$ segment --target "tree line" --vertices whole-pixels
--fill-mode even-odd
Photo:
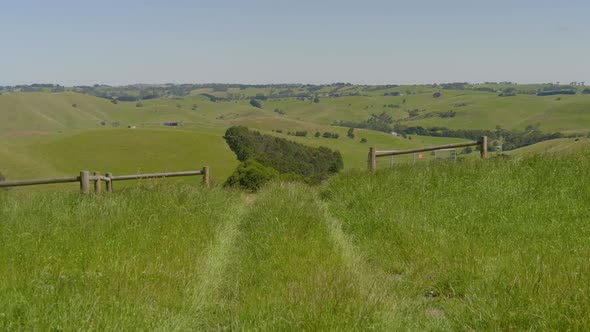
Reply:
[[[231,149],[242,163],[248,162],[237,169],[225,184],[232,186],[240,186],[242,182],[253,183],[252,178],[266,179],[267,175],[276,173],[288,178],[295,179],[314,184],[318,183],[343,169],[343,160],[340,152],[323,147],[316,148],[303,145],[286,139],[263,134],[257,131],[250,130],[243,126],[235,126],[227,129],[224,138]],[[246,176],[244,172],[253,173]],[[258,171],[265,173],[260,175]]]
[[[496,141],[502,142],[502,149],[506,151],[548,140],[559,138],[569,137],[559,132],[549,133],[545,133],[539,130],[537,126],[527,126],[524,131],[514,130],[508,130],[497,126],[495,130],[467,129],[450,129],[446,127],[436,127],[408,126],[400,121],[396,121],[389,115],[385,111],[380,114],[372,114],[370,118],[365,121],[359,123],[351,121],[339,121],[332,124],[352,128],[362,128],[389,133],[393,131],[404,137],[411,135],[442,137],[450,137],[463,138],[473,140],[479,140],[481,136],[488,136],[489,142]],[[453,117],[455,112],[448,112],[439,116]]]

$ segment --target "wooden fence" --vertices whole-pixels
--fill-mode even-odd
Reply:
[[[196,171],[171,172],[165,173],[138,174],[132,175],[125,175],[115,176],[111,173],[107,173],[103,176],[100,172],[95,172],[91,175],[89,171],[81,171],[79,176],[57,178],[43,179],[26,180],[4,181],[0,182],[0,188],[50,184],[69,183],[79,182],[81,193],[86,194],[90,193],[90,182],[93,182],[94,188],[94,193],[100,194],[102,190],[102,182],[105,182],[107,192],[113,192],[113,182],[119,181],[158,178],[179,177],[190,176],[203,176],[203,184],[208,188],[210,183],[209,174],[209,167],[205,166],[202,170]]]
[[[473,146],[480,146],[481,159],[485,160],[487,157],[487,136],[483,136],[480,141],[476,141],[461,143],[450,144],[444,145],[420,148],[405,150],[399,150],[379,151],[374,147],[369,148],[368,161],[368,167],[371,172],[375,172],[377,167],[377,163],[376,161],[378,157],[392,156],[409,154],[447,149],[459,148]]]

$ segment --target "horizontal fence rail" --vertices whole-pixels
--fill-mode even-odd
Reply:
[[[424,152],[458,148],[474,146],[480,146],[481,159],[487,159],[487,136],[483,136],[480,141],[475,141],[460,143],[449,144],[443,145],[419,148],[403,150],[383,150],[379,151],[374,147],[369,148],[368,161],[368,167],[371,172],[376,171],[377,166],[376,159],[379,157],[393,156],[417,153],[420,152]]]
[[[94,182],[94,192],[99,195],[102,190],[102,182],[106,182],[106,188],[107,192],[113,192],[113,182],[117,181],[134,180],[157,178],[179,177],[190,176],[203,176],[203,184],[208,188],[210,184],[209,167],[205,166],[202,170],[196,171],[167,172],[163,173],[140,174],[115,176],[111,173],[106,173],[105,176],[96,171],[91,175],[89,171],[81,171],[79,176],[58,178],[38,179],[26,180],[0,181],[0,188],[16,187],[38,185],[69,183],[79,182],[80,186],[80,191],[84,194],[90,193],[90,181]]]
[[[32,180],[26,180],[4,181],[0,182],[0,188],[9,187],[31,186],[32,185],[54,184],[63,183],[67,183],[80,182],[79,177],[64,177],[62,178],[36,179]]]
[[[133,175],[111,176],[109,179],[113,181],[122,180],[132,180],[143,179],[156,178],[177,177],[197,175],[202,175],[205,173],[202,171],[186,171],[184,172],[172,172],[164,173],[142,174]]]

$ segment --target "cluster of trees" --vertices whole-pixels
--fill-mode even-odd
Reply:
[[[455,117],[456,113],[454,110],[449,110],[451,111],[441,112],[434,112],[441,118],[451,118]]]
[[[287,132],[287,135],[291,136],[306,137],[308,133],[307,131],[296,131],[294,132]],[[279,129],[275,129],[277,130],[273,130],[273,132],[280,133],[282,134],[283,132],[283,130]]]
[[[333,151],[324,147],[315,148],[307,146],[281,138],[262,134],[242,126],[234,126],[227,130],[224,137],[229,146],[243,164],[238,167],[236,178],[238,178],[242,167],[242,175],[245,169],[260,169],[257,164],[247,160],[252,160],[266,168],[269,168],[292,179],[299,179],[309,183],[318,183],[343,169],[343,160],[339,151]],[[236,181],[228,179],[226,185],[232,185]]]
[[[426,128],[419,126],[406,126],[398,123],[394,126],[394,130],[399,133],[405,135],[416,135],[442,137],[454,137],[474,140],[478,140],[483,136],[487,136],[490,142],[495,140],[503,142],[503,150],[505,151],[514,149],[547,140],[565,137],[562,133],[557,132],[553,133],[544,133],[539,130],[537,126],[527,126],[524,131],[511,130],[507,130],[497,126],[495,130],[478,130],[451,129],[444,127],[434,127]]]
[[[449,90],[463,90],[470,84],[466,82],[454,82],[452,83],[446,83],[440,84],[440,86],[442,89]]]
[[[281,115],[285,115],[286,113],[287,112],[281,109],[276,108],[272,111]]]
[[[400,105],[398,104],[385,104],[384,103],[383,108],[400,108]]]
[[[474,87],[473,90],[475,91],[492,92],[496,92],[497,90],[493,88],[489,87]]]
[[[452,118],[456,116],[456,112],[454,110],[444,111],[441,112],[437,111],[425,113],[427,109],[422,109],[421,111],[417,109],[413,109],[411,110],[406,110],[407,114],[408,112],[409,119],[405,119],[408,120],[414,120],[428,118],[436,117],[445,118]],[[401,121],[403,120],[398,120]]]
[[[516,93],[514,92],[504,92],[504,91],[498,94],[499,97],[509,97],[516,96]]]
[[[539,130],[538,126],[527,126],[524,131],[512,130],[506,130],[498,126],[495,130],[450,129],[445,127],[435,127],[409,126],[400,121],[395,122],[391,116],[384,112],[378,115],[374,114],[367,120],[363,122],[357,123],[349,121],[343,121],[335,122],[334,125],[349,127],[349,131],[354,128],[364,128],[388,133],[394,131],[403,136],[414,135],[445,137],[453,137],[477,140],[482,136],[488,136],[490,142],[495,140],[503,142],[503,150],[510,150],[547,140],[565,137],[562,133],[557,132],[553,133],[544,133]],[[426,117],[438,116],[442,118],[451,118],[455,116],[456,112],[451,110],[447,112],[431,112],[423,116]],[[410,116],[420,116],[417,110],[409,111]]]
[[[352,139],[354,139],[355,135],[354,132],[354,128],[349,128],[347,132],[347,137],[348,137]]]
[[[334,125],[352,128],[361,128],[379,131],[385,132],[389,132],[391,131],[394,120],[390,115],[385,112],[381,112],[383,113],[377,114],[373,113],[369,119],[363,122],[358,123],[351,121],[339,121],[332,123]]]
[[[269,97],[264,95],[265,94],[259,94],[259,93],[255,95],[253,99],[259,100],[261,101],[265,101],[269,99]]]
[[[58,84],[45,84],[33,83],[35,84],[26,85],[4,86],[0,86],[0,91],[9,92],[13,92],[17,91],[24,92],[62,92],[67,91],[65,87]]]
[[[400,94],[400,92],[387,92],[382,95],[384,96],[399,96]]]
[[[216,102],[220,100],[222,100],[222,99],[216,96],[206,93],[202,93],[201,95],[208,98],[211,102]]]
[[[314,136],[317,138],[321,137],[326,138],[338,139],[339,138],[339,134],[334,132],[335,133],[329,132],[324,132],[323,134],[319,132],[316,132]]]
[[[564,89],[560,90],[553,90],[541,91],[537,92],[537,96],[542,96],[561,95],[575,95],[577,91],[574,89],[575,90],[567,89]]]
[[[253,98],[250,101],[250,105],[257,108],[262,108],[262,105],[261,104],[257,99]]]

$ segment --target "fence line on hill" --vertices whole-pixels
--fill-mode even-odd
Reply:
[[[374,147],[369,147],[368,160],[368,167],[371,172],[375,172],[377,167],[377,158],[380,157],[392,156],[410,154],[421,152],[436,151],[438,150],[458,148],[474,146],[480,146],[480,152],[482,161],[483,160],[487,159],[487,136],[482,136],[479,141],[475,141],[442,145],[436,146],[419,148],[404,150],[385,150],[379,151]]]
[[[82,194],[88,194],[90,191],[90,182],[94,183],[94,193],[99,195],[102,191],[102,182],[105,182],[107,192],[113,192],[113,182],[119,181],[145,179],[192,176],[203,176],[203,184],[208,188],[210,184],[209,167],[205,166],[201,170],[195,171],[170,172],[114,176],[112,173],[106,173],[104,177],[100,172],[96,171],[91,175],[89,171],[81,171],[79,176],[56,178],[41,179],[23,180],[5,181],[0,182],[0,188],[16,187],[25,186],[65,183],[70,183],[79,182],[80,186],[80,190]]]

